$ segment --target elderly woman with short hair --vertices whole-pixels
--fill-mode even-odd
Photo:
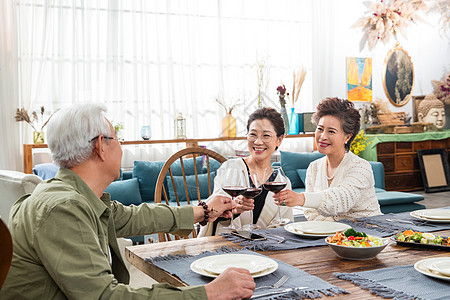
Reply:
[[[373,216],[382,214],[375,193],[373,172],[370,163],[349,151],[351,143],[360,130],[360,116],[353,103],[349,101],[336,98],[325,98],[318,106],[316,112],[313,116],[313,121],[317,126],[315,133],[315,141],[319,152],[326,156],[311,163],[307,169],[305,193],[297,193],[288,189],[275,194],[274,199],[277,204],[291,206],[303,206],[305,210],[305,215],[308,220],[322,220],[331,221],[343,219],[350,219]]]

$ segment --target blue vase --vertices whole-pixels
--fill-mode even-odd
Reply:
[[[146,126],[142,126],[141,129],[141,137],[145,140],[149,140],[151,138],[152,134],[151,127],[147,125]]]
[[[294,135],[299,134],[299,118],[297,113],[295,113],[294,108],[291,108],[291,112],[289,118],[289,135]]]

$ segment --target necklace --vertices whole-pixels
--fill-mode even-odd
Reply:
[[[331,177],[328,177],[327,175],[327,180],[330,181],[334,179],[335,175],[341,164],[344,159],[345,155],[344,153],[344,155],[337,167],[333,173]]]

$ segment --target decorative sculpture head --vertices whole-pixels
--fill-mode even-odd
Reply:
[[[420,103],[418,107],[417,113],[417,117],[419,122],[430,123],[434,124],[437,129],[441,129],[444,128],[446,120],[445,117],[445,108],[443,102],[439,100],[434,94],[428,94]]]

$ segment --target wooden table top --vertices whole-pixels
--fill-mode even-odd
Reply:
[[[399,246],[391,238],[388,245],[375,259],[359,261],[342,259],[337,256],[334,251],[327,246],[321,246],[290,250],[270,251],[258,252],[269,257],[285,262],[350,292],[350,294],[339,296],[349,299],[383,298],[374,295],[349,281],[336,278],[333,274],[337,272],[357,272],[396,266],[412,264],[424,258],[443,256],[450,256],[450,252],[432,250],[428,248],[415,248]],[[146,258],[164,256],[171,254],[185,254],[196,255],[206,251],[212,251],[224,246],[242,248],[237,244],[231,242],[220,236],[215,236],[166,242],[126,247],[126,257],[128,261],[139,269],[159,282],[166,282],[176,286],[186,286],[178,277],[171,275],[145,260]],[[433,233],[442,236],[450,236],[450,229]],[[337,297],[324,297],[323,298],[337,299]]]

